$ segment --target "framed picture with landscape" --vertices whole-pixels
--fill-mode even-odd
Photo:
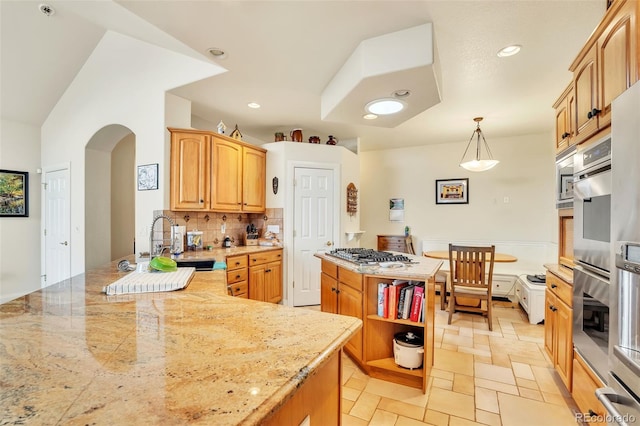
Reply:
[[[0,217],[28,217],[28,172],[15,171],[0,169]]]
[[[469,204],[469,178],[461,178],[459,179],[436,180],[436,204]]]

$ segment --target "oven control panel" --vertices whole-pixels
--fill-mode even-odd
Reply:
[[[640,274],[640,243],[635,243],[625,242],[621,244],[621,249],[620,256],[616,256],[616,263],[618,268],[623,269],[627,271]]]

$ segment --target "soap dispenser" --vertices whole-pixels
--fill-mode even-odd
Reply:
[[[232,247],[231,246],[231,240],[229,236],[225,236],[223,243],[223,247],[228,248]]]

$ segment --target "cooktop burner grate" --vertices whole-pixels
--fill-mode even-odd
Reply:
[[[412,262],[407,256],[402,255],[398,255],[388,252],[362,248],[338,248],[326,253],[329,255],[358,264],[376,264],[382,262]]]

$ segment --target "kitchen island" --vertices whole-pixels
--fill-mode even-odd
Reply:
[[[101,288],[127,274],[116,270],[116,261],[104,266],[0,305],[0,418],[7,424],[183,424],[188,422],[219,425],[300,424],[303,419],[290,417],[291,412],[302,406],[317,424],[337,424],[339,420],[341,355],[342,345],[362,327],[359,319],[227,296],[225,271],[196,272],[187,289],[171,292],[105,296]],[[302,404],[309,394],[313,395],[314,404]]]
[[[443,264],[442,260],[433,259],[402,253],[394,253],[406,256],[411,261],[397,268],[388,268],[377,265],[360,265],[338,258],[326,253],[316,253],[315,256],[321,259],[321,311],[354,316],[363,320],[363,328],[350,339],[345,346],[345,352],[370,376],[418,388],[425,392],[433,363],[434,345],[435,296],[435,275]],[[379,297],[379,284],[391,284],[398,281],[412,281],[416,283],[424,283],[424,321],[412,321],[408,319],[386,318],[378,313]],[[423,336],[424,342],[423,367],[416,369],[407,369],[396,364],[394,356],[393,343],[395,334],[409,332]]]

